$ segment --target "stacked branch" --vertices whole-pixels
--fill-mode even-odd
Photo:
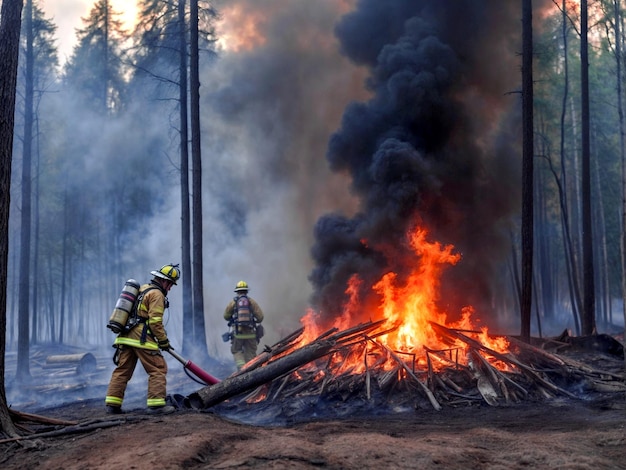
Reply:
[[[282,341],[274,348],[264,352],[239,372],[214,385],[206,387],[188,396],[188,402],[194,408],[207,408],[235,396],[258,387],[276,379],[284,376],[301,367],[352,343],[355,338],[379,327],[384,322],[370,322],[336,334],[335,329],[328,331],[310,343],[297,349],[294,344],[301,334],[301,330],[289,336],[287,340]]]
[[[460,331],[448,328],[432,322],[433,327],[442,337],[462,341],[467,346],[468,366],[476,381],[477,388],[484,400],[491,405],[521,401],[528,398],[533,394],[541,398],[551,398],[559,395],[571,398],[579,397],[565,388],[569,385],[582,383],[591,391],[626,391],[619,375],[593,369],[564,357],[554,355],[513,338],[507,338],[510,343],[509,352],[504,354],[491,349]],[[507,366],[502,369],[493,364],[498,361]]]
[[[509,352],[503,353],[493,350],[471,337],[471,332],[456,330],[432,322],[433,329],[450,348],[442,350],[424,349],[426,368],[422,359],[419,369],[416,354],[392,350],[376,338],[393,330],[384,330],[384,321],[366,323],[344,331],[329,330],[310,343],[300,347],[301,329],[264,351],[241,370],[218,384],[204,388],[187,397],[189,405],[197,409],[207,408],[233,398],[247,403],[272,402],[301,397],[316,397],[332,401],[347,401],[352,397],[358,396],[366,399],[409,404],[414,407],[429,406],[439,411],[443,404],[453,406],[483,401],[493,406],[509,404],[531,399],[543,399],[558,396],[577,398],[567,387],[584,385],[589,391],[608,392],[626,392],[621,375],[597,370],[564,357],[560,357],[511,338]],[[463,364],[460,357],[466,358]]]

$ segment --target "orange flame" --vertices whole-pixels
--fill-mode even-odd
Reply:
[[[386,320],[385,327],[394,330],[376,339],[388,348],[405,357],[412,356],[417,366],[426,366],[427,352],[443,352],[449,359],[448,363],[434,355],[429,356],[436,359],[430,365],[436,369],[443,367],[451,362],[466,362],[465,352],[467,345],[459,339],[453,342],[440,340],[431,323],[440,324],[452,329],[462,330],[464,334],[471,337],[490,349],[500,352],[507,352],[509,344],[505,337],[490,337],[487,328],[476,329],[472,321],[475,312],[471,306],[464,307],[460,320],[453,322],[448,321],[446,313],[438,308],[441,275],[447,267],[457,264],[461,259],[461,255],[454,252],[454,246],[427,241],[427,230],[419,227],[407,234],[409,244],[420,260],[401,286],[394,272],[386,273],[372,288],[380,298],[378,313]],[[350,327],[362,308],[359,302],[358,292],[362,282],[356,274],[350,278],[345,292],[347,299],[344,304],[342,316],[335,320],[334,327],[340,330]],[[303,343],[308,343],[323,333],[318,324],[319,317],[315,311],[309,310],[301,320],[305,330]],[[342,358],[344,370],[350,366],[360,370],[366,365],[362,358],[352,357],[349,362],[346,358]],[[499,369],[505,366],[490,358]]]
[[[388,273],[372,288],[381,295],[383,316],[392,324],[399,325],[397,332],[389,335],[388,344],[393,349],[414,351],[424,345],[428,345],[434,334],[430,322],[446,324],[446,316],[437,310],[436,303],[438,299],[440,278],[445,264],[456,264],[460,259],[460,255],[451,253],[454,247],[450,245],[443,247],[438,242],[432,243],[426,241],[426,230],[420,228],[409,234],[411,246],[420,257],[420,263],[408,278],[407,282],[403,287],[395,284],[396,277],[395,273]]]

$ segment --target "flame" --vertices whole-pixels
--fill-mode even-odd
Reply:
[[[436,323],[461,332],[488,348],[501,353],[507,352],[509,344],[505,337],[491,337],[486,327],[477,329],[473,320],[476,312],[473,307],[467,306],[462,310],[460,320],[449,322],[446,312],[441,311],[438,306],[441,277],[445,269],[458,263],[462,256],[454,251],[454,246],[429,241],[427,230],[418,226],[407,234],[407,241],[419,260],[417,264],[401,284],[395,272],[387,272],[372,288],[379,298],[378,313],[386,320],[385,326],[390,332],[375,339],[387,348],[410,362],[416,367],[432,367],[438,369],[455,362],[466,363],[467,344],[460,340],[453,341],[440,339],[432,324]],[[351,277],[345,290],[346,298],[341,317],[336,319],[333,326],[339,330],[349,328],[362,309],[358,293],[362,285],[362,281],[356,274]],[[336,359],[343,371],[363,372],[370,362],[380,362],[372,350]],[[319,324],[319,314],[310,308],[301,320],[304,327],[302,344],[306,344],[324,333]],[[504,364],[486,354],[488,360],[500,369],[507,368]],[[383,364],[384,369],[392,369],[392,364]]]
[[[409,277],[404,286],[396,285],[396,276],[393,272],[386,274],[373,288],[382,298],[381,309],[385,318],[392,324],[399,325],[397,332],[388,336],[388,345],[393,349],[414,351],[422,346],[429,344],[429,339],[435,335],[429,322],[446,324],[446,316],[436,308],[440,278],[445,264],[455,265],[460,259],[460,255],[451,253],[454,247],[450,245],[443,247],[437,242],[431,243],[426,240],[427,231],[419,228],[409,235],[410,246],[420,257],[420,263]]]

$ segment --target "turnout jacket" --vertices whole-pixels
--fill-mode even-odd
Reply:
[[[145,292],[143,298],[137,307],[137,313],[141,320],[138,324],[127,333],[121,333],[114,342],[114,346],[127,346],[158,351],[159,349],[158,342],[167,340],[167,334],[163,324],[163,316],[167,303],[167,299],[164,291],[156,284],[151,283],[140,286],[139,295]]]

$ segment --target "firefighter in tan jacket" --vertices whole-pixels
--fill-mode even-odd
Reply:
[[[113,359],[117,366],[112,375],[105,398],[106,410],[109,414],[122,414],[122,405],[127,384],[132,376],[139,360],[148,375],[148,393],[147,398],[148,414],[165,414],[175,411],[174,406],[166,406],[166,384],[167,364],[160,351],[168,351],[171,347],[162,321],[165,310],[168,306],[167,294],[180,277],[180,272],[177,265],[166,265],[157,271],[150,271],[153,276],[151,282],[140,287],[137,302],[137,314],[140,321],[129,331],[120,333],[112,346],[118,349]]]
[[[231,351],[238,370],[255,357],[257,353],[257,346],[261,337],[263,336],[263,328],[260,324],[263,320],[264,316],[259,304],[248,295],[248,284],[244,281],[239,281],[234,291],[237,295],[227,306],[224,313],[224,318],[233,329],[230,335],[231,343]]]

